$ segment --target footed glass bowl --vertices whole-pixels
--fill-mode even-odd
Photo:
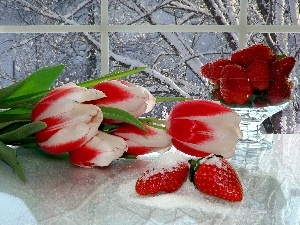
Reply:
[[[214,80],[211,84],[211,100],[219,101],[223,104],[231,108],[241,116],[240,128],[243,133],[243,137],[238,144],[251,144],[251,147],[256,147],[260,148],[263,146],[268,146],[272,144],[272,142],[268,141],[260,131],[260,125],[267,118],[284,109],[289,105],[289,101],[292,95],[293,86],[293,82],[288,79],[270,80],[256,80],[257,84],[246,79],[241,80],[239,79],[225,79],[221,78],[220,80]],[[222,79],[225,80],[223,84],[225,83],[229,85],[222,86]],[[254,89],[255,85],[259,87],[255,88]]]
[[[271,151],[273,148],[273,140],[268,138],[267,135],[261,133],[260,128],[261,123],[267,118],[284,109],[289,105],[289,100],[276,105],[261,107],[230,107],[234,110],[241,116],[240,128],[243,134],[243,136],[239,141],[236,146],[236,153],[232,159],[241,166],[248,170],[255,170],[264,152]]]
[[[230,107],[241,116],[240,128],[243,132],[243,136],[240,142],[245,143],[255,143],[260,145],[269,144],[267,140],[265,139],[263,134],[260,131],[260,126],[263,121],[269,117],[270,117],[276,113],[281,111],[286,108],[289,104],[289,101],[284,102],[280,103],[282,104],[275,105],[271,105],[263,107]]]

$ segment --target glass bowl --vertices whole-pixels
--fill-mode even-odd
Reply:
[[[224,105],[231,108],[241,116],[240,128],[243,134],[243,135],[238,144],[240,145],[244,144],[251,145],[251,147],[255,147],[268,146],[272,144],[260,131],[260,126],[265,119],[285,109],[289,104],[293,88],[293,82],[287,79],[274,81],[272,80],[268,81],[260,80],[256,82],[269,82],[268,88],[266,88],[261,90],[255,89],[249,85],[247,80],[243,83],[238,80],[230,79],[231,84],[227,88],[221,84],[222,80],[215,80],[211,81],[211,99],[220,102]],[[234,84],[243,84],[239,87]]]

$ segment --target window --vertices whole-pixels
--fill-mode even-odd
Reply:
[[[128,68],[148,65],[146,72],[129,78],[133,81],[148,87],[155,95],[178,95],[208,98],[209,94],[206,81],[198,76],[200,65],[222,56],[226,57],[239,48],[259,42],[265,43],[272,47],[276,53],[295,56],[299,62],[300,31],[299,0],[268,1],[264,0],[234,0],[136,0],[35,0],[9,0],[0,2],[0,85],[4,86],[11,82],[17,80],[38,68],[53,64],[65,64],[66,68],[60,82],[78,81],[108,73],[117,68]],[[298,110],[298,84],[299,64],[297,64],[291,78],[295,81],[296,89],[294,103],[289,112],[289,117],[293,117],[293,124],[288,124],[286,130],[296,130],[295,126],[300,123],[297,118]]]

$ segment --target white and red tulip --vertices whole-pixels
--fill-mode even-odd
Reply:
[[[114,135],[121,137],[127,142],[128,148],[127,154],[136,156],[145,154],[153,152],[158,152],[162,153],[170,149],[172,144],[171,141],[171,136],[164,130],[144,125],[145,131],[141,130],[141,129],[129,124],[124,124],[119,126],[113,134]]]
[[[77,86],[73,83],[69,83],[53,90],[42,99],[34,108],[32,112],[31,119],[33,121],[42,121],[48,124],[46,128],[36,133],[36,138],[37,142],[42,149],[49,153],[58,154],[71,151],[83,145],[96,135],[103,118],[102,112],[97,106],[90,104],[84,104],[84,102],[99,99],[105,97],[104,93],[98,90],[92,89],[88,89]]]
[[[211,154],[221,155],[226,158],[232,157],[235,152],[235,146],[242,134],[239,127],[240,117],[236,112],[227,107],[212,101],[204,100],[188,100],[176,104],[172,109],[167,120],[167,131],[172,137],[172,144],[179,150],[185,153],[193,156],[202,157]]]
[[[93,88],[102,91],[108,98],[101,98],[91,102],[94,104],[100,106],[107,106],[121,109],[128,112],[134,116],[139,118],[143,114],[148,112],[152,110],[155,104],[155,98],[146,88],[131,83],[123,80],[113,80],[109,81],[105,81],[93,86]]]
[[[89,141],[85,144],[80,147],[69,153],[70,161],[74,164],[81,167],[106,166],[108,166],[113,160],[117,159],[122,156],[125,151],[127,151],[127,145],[126,141],[119,137],[115,136],[99,131],[96,136],[95,136]]]

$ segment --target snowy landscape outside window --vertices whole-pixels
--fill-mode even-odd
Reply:
[[[208,83],[199,76],[199,70],[202,65],[217,58],[229,56],[232,52],[255,43],[264,43],[268,45],[278,54],[284,54],[294,56],[298,62],[291,77],[295,83],[295,92],[290,107],[282,113],[277,114],[265,121],[264,126],[267,132],[279,132],[286,133],[299,132],[300,117],[299,108],[299,67],[300,33],[299,0],[116,0],[6,0],[0,2],[0,87],[4,87],[24,77],[35,70],[48,65],[65,64],[66,67],[57,85],[71,81],[78,82],[104,74],[116,69],[124,69],[143,66],[147,66],[146,71],[128,78],[131,81],[146,87],[156,96],[182,96],[200,98],[209,98]],[[170,108],[170,104],[160,104],[151,112],[163,117]]]

